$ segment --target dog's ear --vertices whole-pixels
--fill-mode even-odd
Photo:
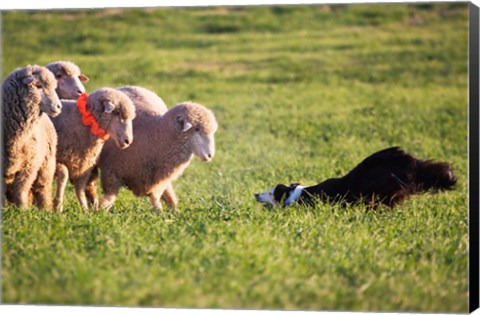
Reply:
[[[298,196],[295,197],[295,199],[291,200],[290,199],[291,196],[295,191],[298,186],[300,186],[300,183],[292,183],[287,187],[287,191],[285,193],[283,197],[283,202],[282,200],[283,207],[286,207],[298,198]]]
[[[280,184],[276,186],[273,193],[274,195],[274,199],[278,202],[280,203],[282,200],[283,199],[287,197],[288,193],[291,189],[291,188],[285,185],[281,184]]]

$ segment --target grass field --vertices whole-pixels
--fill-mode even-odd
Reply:
[[[92,79],[86,86],[89,91],[106,86],[140,85],[157,92],[169,106],[188,99],[201,103],[214,111],[220,126],[216,136],[217,153],[212,163],[203,163],[197,158],[174,185],[180,200],[180,213],[152,211],[148,199],[137,198],[124,189],[110,213],[83,212],[78,206],[70,185],[63,214],[6,207],[2,213],[2,303],[68,304],[218,308],[457,312],[468,311],[467,95],[468,3],[452,4],[419,4],[176,8],[129,10],[3,12],[3,76],[21,65],[71,59]],[[371,153],[396,144],[419,157],[451,161],[459,180],[455,191],[433,195],[416,196],[393,210],[366,211],[360,206],[343,208],[322,203],[313,208],[268,209],[256,203],[252,195],[279,183],[299,182],[307,186],[345,173]]]

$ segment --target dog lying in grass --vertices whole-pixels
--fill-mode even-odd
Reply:
[[[419,194],[429,191],[451,190],[456,185],[456,178],[453,174],[451,164],[444,162],[437,162],[430,160],[420,160],[402,150],[398,147],[391,147],[372,154],[343,177],[328,179],[315,186],[304,187],[299,184],[292,184],[288,186],[281,184],[274,187],[268,192],[255,194],[256,201],[276,206],[280,205],[284,207],[296,203],[307,205],[313,205],[316,200],[335,203],[348,204],[363,203],[368,206],[375,208],[381,204],[394,208],[393,207],[415,194]]]

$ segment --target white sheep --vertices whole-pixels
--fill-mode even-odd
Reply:
[[[85,188],[92,170],[95,166],[106,139],[105,133],[111,136],[112,140],[118,148],[123,149],[129,146],[133,141],[132,126],[132,121],[135,117],[135,109],[131,100],[123,93],[117,90],[109,88],[102,88],[91,93],[88,98],[80,97],[77,102],[62,99],[63,109],[62,114],[52,119],[58,135],[57,164],[56,172],[57,182],[57,190],[54,202],[56,210],[62,211],[63,207],[64,191],[69,177],[73,184],[78,200],[82,208],[88,208],[88,203],[85,194]],[[94,127],[86,124],[86,115],[91,115],[90,119],[99,124],[97,132]],[[85,103],[86,109],[81,109],[81,102]]]
[[[151,204],[157,209],[161,209],[160,197],[169,186],[173,180],[177,179],[191,162],[194,154],[204,161],[209,161],[213,158],[215,150],[214,135],[218,127],[217,122],[212,112],[202,105],[188,102],[174,106],[163,115],[139,116],[133,121],[133,131],[135,140],[130,147],[124,150],[116,149],[111,143],[107,143],[101,154],[99,164],[101,171],[101,182],[104,194],[101,204],[102,208],[107,209],[113,204],[118,194],[120,187],[125,186],[138,196],[149,196]],[[170,201],[170,206],[175,207],[177,202],[176,198]]]
[[[4,119],[3,132],[3,185],[6,199],[19,207],[25,208],[29,206],[29,195],[32,190],[35,205],[42,208],[51,208],[51,201],[52,185],[55,168],[55,158],[57,139],[52,123],[45,113],[51,116],[57,116],[61,111],[62,106],[55,91],[57,83],[53,75],[47,68],[36,65],[15,70],[7,76],[2,85],[3,115]]]
[[[126,86],[126,87],[117,88],[127,95],[133,102],[135,106],[137,115],[163,115],[168,109],[166,105],[162,99],[158,95],[151,91],[145,88],[137,86]]]
[[[57,80],[57,87],[56,91],[60,99],[65,99],[76,100],[81,94],[85,92],[85,89],[82,82],[88,82],[89,78],[81,72],[80,68],[72,62],[68,61],[57,61],[51,63],[46,66],[54,75]]]
[[[163,100],[155,93],[145,88],[137,86],[128,86],[117,88],[117,90],[121,91],[127,95],[132,101],[135,107],[137,119],[140,116],[151,116],[162,115],[168,110]],[[92,171],[91,177],[89,180],[85,189],[85,194],[89,204],[96,205],[98,202],[96,182],[98,175],[98,169],[96,166]],[[170,184],[162,196],[162,199],[169,204],[175,203],[176,197],[173,188]],[[107,145],[103,150],[109,150],[110,146]],[[116,149],[112,146],[114,150]]]

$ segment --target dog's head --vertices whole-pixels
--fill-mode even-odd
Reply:
[[[255,199],[256,197],[257,202],[269,204],[274,206],[278,206],[279,204],[283,204],[283,206],[287,206],[292,202],[296,200],[301,192],[298,188],[304,188],[297,183],[288,186],[280,184],[271,188],[268,192],[260,193],[255,194]],[[294,196],[294,191],[297,196]]]

